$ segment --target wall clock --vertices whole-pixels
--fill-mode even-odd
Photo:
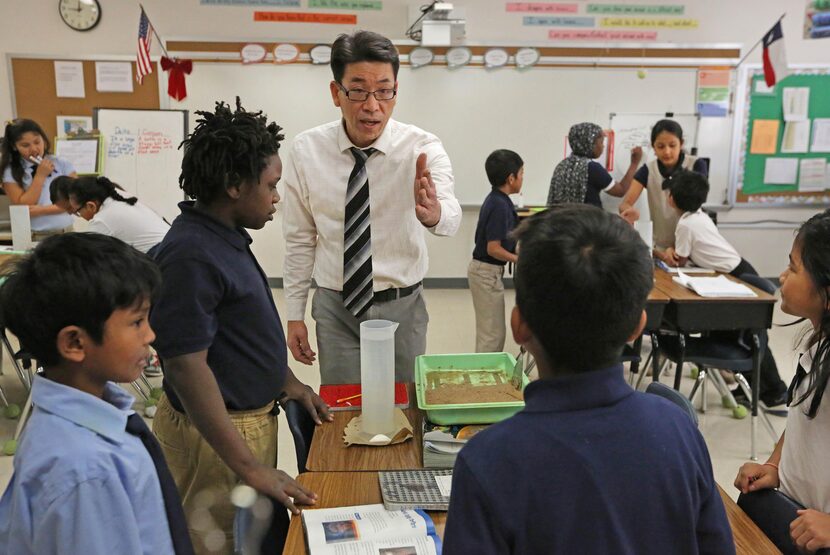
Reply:
[[[101,16],[101,9],[98,0],[58,0],[58,6],[60,15],[65,24],[77,31],[88,31],[92,29],[100,22]]]

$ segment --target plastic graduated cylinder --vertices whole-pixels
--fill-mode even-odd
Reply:
[[[371,434],[387,434],[393,431],[394,421],[395,332],[399,324],[386,320],[368,320],[360,323],[360,345],[362,408],[362,431]]]

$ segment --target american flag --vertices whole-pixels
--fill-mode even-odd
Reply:
[[[143,9],[141,11],[138,35],[138,44],[136,70],[136,80],[140,85],[143,81],[143,77],[153,72],[152,63],[150,57],[150,49],[152,37],[152,26]]]

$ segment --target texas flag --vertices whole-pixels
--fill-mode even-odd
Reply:
[[[763,68],[766,85],[771,87],[786,77],[789,73],[787,64],[782,30],[780,19],[767,33],[763,38]]]

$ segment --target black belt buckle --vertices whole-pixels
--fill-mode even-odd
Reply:
[[[374,293],[373,302],[382,303],[406,297],[413,293],[422,284],[419,282],[414,285],[398,289],[392,288]]]

